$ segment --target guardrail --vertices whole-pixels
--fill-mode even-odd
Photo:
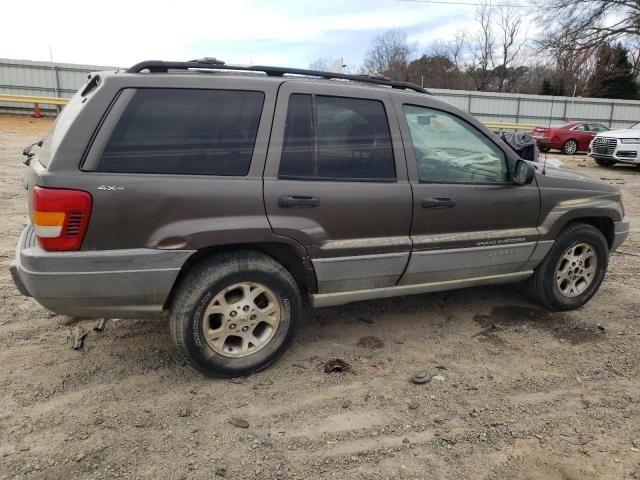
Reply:
[[[0,92],[0,102],[17,103],[32,103],[34,107],[33,117],[38,118],[42,117],[39,104],[45,104],[62,106],[68,103],[70,99],[63,98],[39,96],[29,96],[21,95],[1,94]]]
[[[509,123],[497,122],[482,122],[486,127],[492,130],[498,130],[500,133],[504,130],[531,130],[535,127],[540,126],[533,124]]]
[[[27,103],[34,103],[34,115],[37,119],[41,116],[39,104],[43,104],[58,105],[62,106],[68,103],[69,99],[64,98],[37,96],[28,96],[4,94],[0,94],[0,102]],[[484,125],[491,129],[500,132],[504,130],[530,130],[537,126],[533,124],[508,123],[500,122],[484,122]]]

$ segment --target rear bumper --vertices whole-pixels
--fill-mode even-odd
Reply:
[[[624,243],[628,236],[630,231],[630,221],[626,216],[622,221],[618,222],[614,222],[614,237],[612,245],[609,251],[615,251],[618,247]]]
[[[11,264],[10,269],[15,285],[22,294],[32,297],[46,308],[56,313],[70,316],[131,318],[152,317],[160,314],[181,268],[186,260],[194,252],[185,250],[171,251],[142,249],[65,252],[47,252],[38,247],[30,224],[23,232],[17,245],[15,258]]]

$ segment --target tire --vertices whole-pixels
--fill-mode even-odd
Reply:
[[[547,145],[540,145],[539,143],[538,147],[539,151],[543,153],[547,153],[550,151],[550,147]]]
[[[578,144],[576,140],[570,139],[563,144],[561,151],[564,154],[568,155],[572,155],[578,152]]]
[[[558,236],[554,244],[542,262],[538,265],[526,286],[529,297],[549,310],[556,311],[564,311],[576,309],[584,305],[598,290],[603,280],[607,269],[609,250],[607,242],[602,233],[593,226],[581,223],[573,223],[564,228]],[[570,249],[574,249],[572,253],[583,252],[587,255],[589,251],[579,245],[587,245],[592,248],[596,260],[591,280],[587,285],[580,283],[584,290],[576,289],[571,297],[562,293],[558,283],[563,282],[562,286],[568,290],[571,284],[570,280],[559,280],[563,272],[557,272],[557,268],[564,268],[568,267],[565,255]],[[587,262],[583,262],[584,270],[588,270]],[[578,264],[576,268],[582,268]]]
[[[599,166],[608,167],[612,166],[616,164],[616,161],[612,160],[602,159],[595,159],[595,161]]]
[[[245,376],[261,370],[272,364],[287,350],[295,335],[302,313],[302,300],[297,284],[289,272],[271,257],[249,250],[238,250],[223,253],[205,260],[191,268],[181,280],[171,307],[170,322],[172,336],[180,356],[188,363],[206,375],[216,377],[232,377]],[[205,326],[209,326],[209,336],[205,332]]]

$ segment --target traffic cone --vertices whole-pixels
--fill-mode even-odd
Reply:
[[[35,103],[34,106],[33,117],[37,118],[41,118],[41,111],[39,105],[40,104]]]

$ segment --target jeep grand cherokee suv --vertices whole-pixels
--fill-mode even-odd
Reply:
[[[25,179],[31,221],[21,236],[11,270],[17,288],[54,312],[73,316],[139,318],[170,312],[171,331],[179,352],[199,370],[215,376],[247,375],[274,362],[290,344],[306,304],[321,307],[351,302],[503,282],[526,281],[528,292],[547,309],[566,310],[580,307],[594,295],[604,278],[609,256],[626,238],[629,228],[617,188],[562,170],[540,166],[523,160],[477,120],[414,85],[372,77],[267,67],[242,67],[206,60],[189,62],[144,62],[124,71],[95,73],[64,109],[39,150],[30,157]]]

